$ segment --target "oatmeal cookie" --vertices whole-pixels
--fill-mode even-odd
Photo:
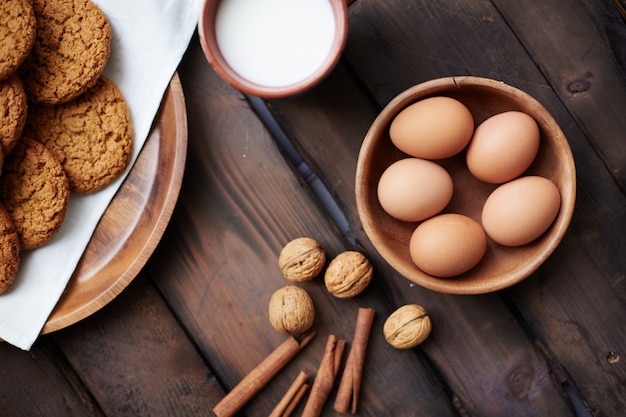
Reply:
[[[37,22],[36,39],[31,52],[20,68],[20,73],[23,79],[25,89],[30,100],[39,104],[55,105],[74,99],[94,85],[104,69],[110,55],[111,31],[110,25],[104,13],[91,0],[31,0]]]
[[[0,80],[4,80],[16,71],[28,55],[35,41],[36,27],[36,21],[33,9],[29,0],[2,0],[0,3]]]
[[[18,236],[12,221],[7,211],[2,203],[0,203],[0,294],[4,293],[13,282],[17,272],[20,260],[20,245]]]
[[[102,76],[94,87],[73,101],[56,106],[30,106],[26,130],[27,134],[45,145],[60,163],[65,171],[69,181],[71,191],[82,194],[96,191],[107,185],[120,175],[129,163],[133,147],[133,134],[128,106],[115,83],[107,78]]]
[[[27,119],[27,99],[20,79],[14,74],[3,81],[0,81],[0,149],[4,155],[9,153],[21,135]]]
[[[11,153],[5,156],[3,173],[0,179],[0,199],[4,204],[15,226],[20,242],[21,249],[34,249],[44,244],[58,232],[64,220],[70,196],[68,180],[61,166],[48,149],[42,144],[30,138],[22,136],[15,146]]]

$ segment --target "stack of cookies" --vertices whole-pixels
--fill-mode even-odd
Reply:
[[[121,174],[130,162],[133,148],[133,133],[128,107],[116,84],[102,75],[111,51],[111,29],[105,14],[89,0],[0,0],[0,294],[4,292],[14,280],[18,269],[21,250],[32,250],[45,244],[60,229],[72,193],[93,193],[109,184]]]

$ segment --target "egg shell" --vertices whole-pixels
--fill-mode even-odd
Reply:
[[[518,111],[507,111],[490,117],[478,125],[466,151],[466,161],[469,171],[477,178],[487,183],[500,184],[518,177],[531,165],[537,154],[540,142],[540,132],[536,121],[528,114]]]
[[[531,242],[543,234],[552,224],[558,213],[561,201],[559,190],[553,182],[546,178],[538,176],[524,176],[499,186],[488,196],[483,207],[481,221],[487,235],[497,243],[506,246],[520,246]]]
[[[417,158],[405,158],[391,164],[380,177],[377,190],[379,202],[384,211],[396,219],[408,222],[420,221],[441,212],[451,199],[453,192],[453,180],[447,171],[435,162]]]
[[[474,130],[474,122],[472,114],[466,106],[456,99],[443,96],[435,96],[418,101],[406,107],[395,116],[390,125],[389,135],[392,142],[398,149],[413,157],[435,160],[448,158],[462,151],[470,141]]]
[[[412,234],[409,244],[410,256],[416,266],[426,273],[437,277],[446,278],[452,277],[468,271],[479,263],[486,251],[487,245],[487,240],[484,230],[478,222],[467,216],[455,213],[445,213],[433,217],[421,223]]]

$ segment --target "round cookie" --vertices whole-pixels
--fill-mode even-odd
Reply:
[[[69,200],[69,185],[65,174],[61,166],[51,153],[40,143],[27,137],[22,136],[9,155],[5,157],[3,174],[0,178],[0,199],[4,204],[11,218],[19,236],[21,249],[33,249],[42,245],[58,232],[64,220]]]
[[[21,135],[27,119],[27,99],[21,82],[17,75],[13,74],[3,81],[0,81],[0,149],[5,155],[9,153]]]
[[[42,104],[55,105],[74,99],[94,85],[104,69],[110,55],[111,31],[110,25],[104,13],[90,0],[31,0],[37,22],[36,39],[30,54],[20,68],[26,92],[31,101]]]
[[[2,0],[0,3],[0,80],[4,80],[9,76],[14,73],[27,57],[35,41],[36,23],[34,12],[29,0]]]
[[[26,130],[32,137],[45,145],[62,165],[68,178],[71,191],[82,194],[96,191],[107,185],[120,175],[130,162],[133,146],[133,133],[128,106],[115,83],[102,75],[94,87],[73,101],[56,106],[30,106]]]
[[[17,272],[20,260],[20,244],[18,236],[12,221],[4,205],[0,202],[0,294],[4,293],[13,282]]]

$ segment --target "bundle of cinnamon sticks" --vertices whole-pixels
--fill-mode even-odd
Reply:
[[[365,360],[365,355],[376,310],[369,308],[359,308],[356,323],[353,341],[345,366],[334,405],[336,411],[342,413],[356,413]],[[321,415],[321,411],[333,387],[341,362],[341,358],[346,342],[345,340],[336,340],[335,336],[331,334],[328,339],[324,355],[302,416],[307,417],[316,417]]]
[[[302,416],[307,417],[315,417],[319,416],[334,386],[341,364],[346,341],[329,334],[322,358],[312,385],[308,383],[308,373],[301,371],[270,414],[269,417],[289,417],[310,387],[310,392]],[[254,369],[228,394],[212,409],[217,417],[231,417],[238,411],[257,393],[315,336],[315,331],[311,331],[298,340],[292,336],[276,349]],[[356,413],[367,347],[376,310],[369,308],[359,308],[357,316],[353,341],[338,388],[334,409],[341,413]]]

